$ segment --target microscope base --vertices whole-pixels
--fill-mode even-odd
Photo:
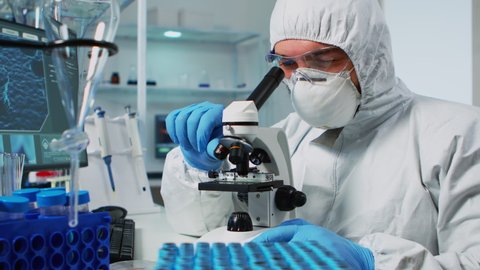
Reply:
[[[226,226],[220,227],[205,234],[197,240],[197,242],[216,243],[243,243],[248,242],[252,240],[261,233],[268,228],[260,227],[253,227],[253,231],[241,232],[236,232],[228,231]]]

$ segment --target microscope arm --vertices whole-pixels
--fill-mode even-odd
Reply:
[[[283,185],[293,185],[291,165],[287,139],[285,134],[280,128],[258,128],[257,135],[252,144],[256,148],[264,150],[272,161],[270,162],[262,162],[258,167],[260,171],[267,171],[275,174],[277,178],[283,180]]]

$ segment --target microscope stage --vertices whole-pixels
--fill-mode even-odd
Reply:
[[[262,182],[241,181],[237,180],[214,180],[214,181],[199,183],[198,188],[199,190],[220,191],[240,192],[244,193],[249,192],[261,192],[270,191],[283,185],[283,180],[277,180]]]

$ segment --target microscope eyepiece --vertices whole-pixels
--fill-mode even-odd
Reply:
[[[268,73],[267,73],[262,80],[246,100],[253,100],[258,110],[260,109],[269,97],[282,81],[285,75],[282,69],[278,67],[272,67]]]

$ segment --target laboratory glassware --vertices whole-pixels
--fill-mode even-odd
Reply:
[[[0,153],[0,174],[1,196],[11,196],[15,190],[21,189],[21,183],[22,179],[25,156],[23,153]]]
[[[118,26],[119,18],[119,3],[115,0],[42,0],[42,17],[49,43],[57,46],[50,46],[60,91],[70,128],[64,132],[59,140],[53,140],[50,145],[54,149],[68,152],[70,156],[70,190],[73,194],[69,198],[69,224],[72,228],[78,224],[78,196],[79,154],[86,149],[88,138],[84,130],[84,123],[94,101],[95,90],[102,77],[102,72],[108,57],[117,48],[112,42]],[[70,72],[78,72],[78,81],[67,80],[72,76],[66,75]],[[78,67],[71,66],[78,61]],[[78,97],[73,96],[78,92]]]

